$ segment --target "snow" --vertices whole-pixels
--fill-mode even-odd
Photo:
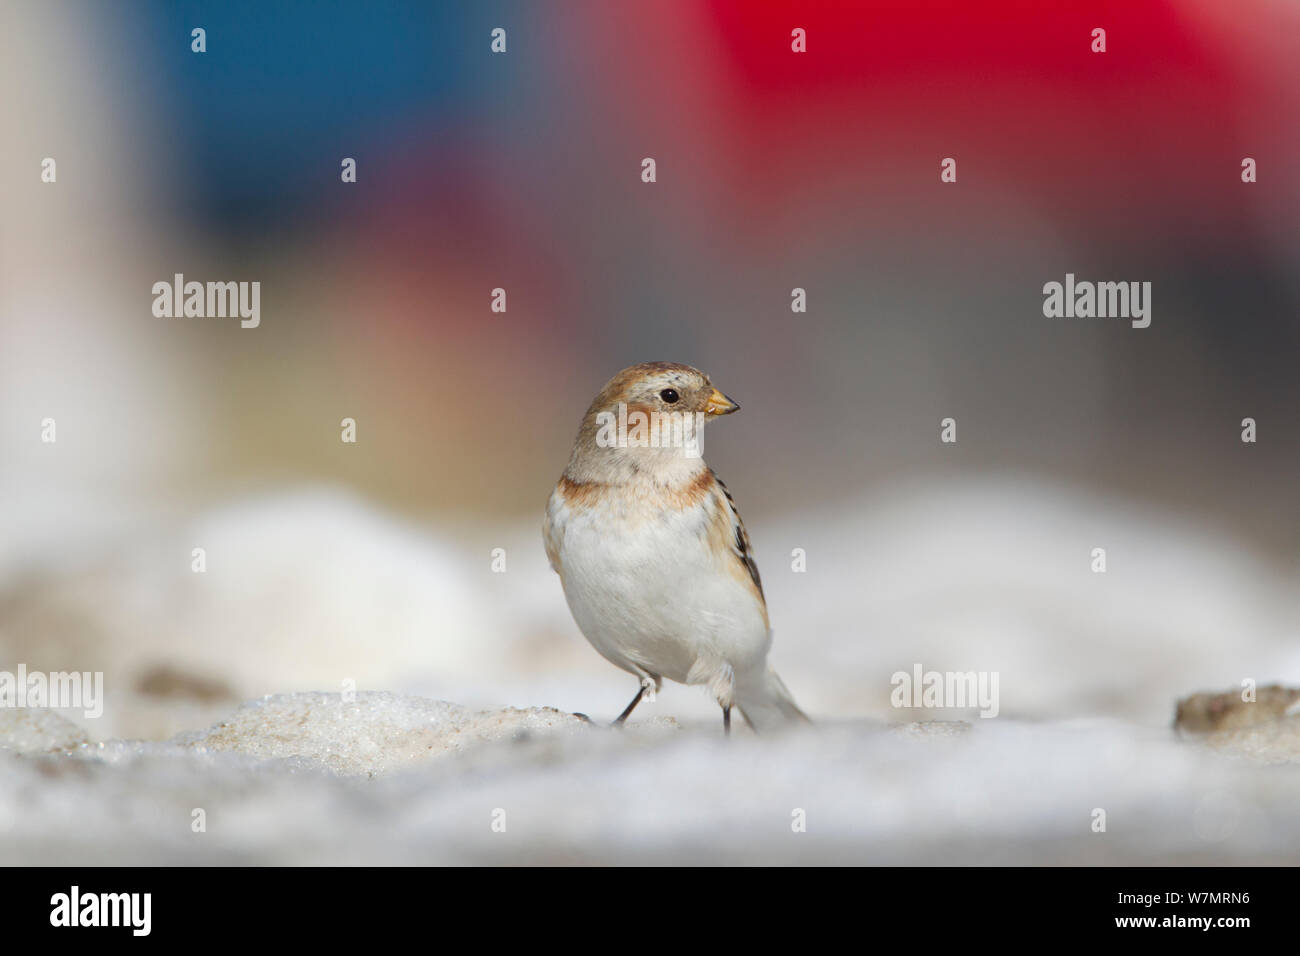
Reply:
[[[620,732],[605,726],[637,689],[578,636],[540,545],[537,522],[468,529],[400,520],[339,491],[311,490],[243,500],[178,521],[170,506],[124,533],[43,514],[51,544],[34,564],[0,540],[0,649],[30,670],[104,670],[105,714],[0,709],[0,864],[223,863],[1300,863],[1300,715],[1280,706],[1247,720],[1173,729],[1176,702],[1199,690],[1237,696],[1244,681],[1300,685],[1300,597],[1295,570],[1190,519],[1046,484],[969,478],[958,484],[915,484],[784,518],[747,513],[776,630],[773,662],[815,725],[759,740],[742,729],[724,740],[716,707],[697,689],[668,686]],[[891,674],[923,668],[999,673],[999,717],[981,720],[974,710],[902,711],[890,706]],[[1107,548],[1108,573],[1090,572],[1091,551]],[[492,574],[491,550],[506,549],[508,572]],[[807,573],[790,570],[791,549],[806,549]],[[190,571],[194,546],[206,548],[207,572]]]
[[[1272,732],[1288,741],[1289,759],[1277,764],[1177,739],[1172,730],[1142,730],[1111,719],[1035,723],[1003,719],[890,725],[867,720],[829,721],[765,739],[657,718],[618,731],[546,708],[477,712],[441,701],[366,692],[347,702],[337,694],[278,695],[247,704],[211,730],[161,743],[118,741],[79,745],[68,721],[3,721],[0,757],[0,861],[10,866],[49,863],[802,863],[1294,863],[1300,846],[1300,720]],[[1097,807],[1106,811],[1105,833],[1091,830]],[[196,807],[206,813],[204,833],[191,830]],[[792,829],[798,810],[806,817],[806,832]]]

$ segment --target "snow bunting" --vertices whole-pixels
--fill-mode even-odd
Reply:
[[[730,711],[734,704],[754,730],[767,730],[790,720],[807,720],[766,660],[772,635],[763,590],[746,531],[730,493],[704,461],[689,438],[705,420],[735,412],[739,406],[713,387],[707,375],[687,365],[654,361],[623,369],[604,386],[586,412],[567,466],[549,500],[543,531],[548,559],[560,578],[573,618],[600,655],[640,679],[641,689],[614,723],[623,723],[643,697],[660,689],[663,677],[687,685],[707,685],[722,709],[725,731],[730,732]],[[654,440],[668,435],[685,440]]]

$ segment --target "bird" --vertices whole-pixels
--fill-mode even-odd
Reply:
[[[547,503],[542,535],[551,568],[558,573],[569,609],[579,629],[597,652],[641,682],[636,695],[613,724],[621,727],[642,699],[653,701],[665,678],[686,685],[705,685],[722,710],[724,734],[730,735],[733,706],[757,734],[808,720],[767,660],[772,634],[764,592],[748,534],[731,493],[702,457],[703,424],[737,411],[741,407],[713,385],[708,375],[686,364],[647,361],[621,370],[603,386],[585,413],[568,462]]]

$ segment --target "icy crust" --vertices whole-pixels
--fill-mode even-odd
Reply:
[[[231,718],[200,735],[183,735],[175,741],[199,751],[239,753],[261,760],[292,760],[299,767],[320,767],[343,775],[376,775],[444,754],[491,742],[516,740],[534,733],[580,732],[584,725],[582,718],[550,708],[508,709],[493,711],[473,711],[453,703],[401,696],[385,692],[363,692],[346,701],[342,694],[313,692],[271,696],[242,705]]]
[[[0,750],[23,755],[64,752],[80,748],[89,742],[88,734],[76,724],[51,710],[35,708],[6,708],[0,708]]]

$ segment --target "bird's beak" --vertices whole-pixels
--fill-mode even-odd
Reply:
[[[718,416],[733,413],[741,407],[715,388],[706,403],[705,413],[709,416]]]

